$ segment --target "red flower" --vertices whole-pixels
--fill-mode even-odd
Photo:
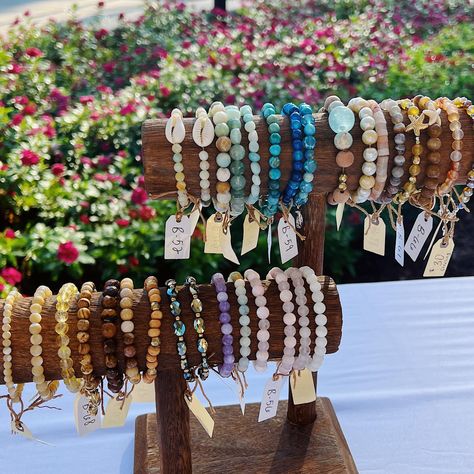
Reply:
[[[114,71],[116,64],[115,62],[107,62],[109,63],[105,63],[103,66],[104,71],[108,73],[112,73]]]
[[[81,96],[79,99],[80,103],[85,104],[90,103],[94,101],[94,96],[90,95],[84,95],[86,96]]]
[[[74,245],[72,241],[68,241],[60,244],[58,248],[57,255],[58,259],[66,263],[67,264],[71,264],[75,262],[79,256],[79,252]]]
[[[33,115],[36,111],[36,105],[32,103],[30,103],[24,107],[23,111],[25,115]]]
[[[144,188],[138,187],[133,190],[131,197],[132,202],[135,204],[140,205],[145,204],[148,198],[147,193]]]
[[[137,257],[133,256],[130,256],[128,260],[131,267],[136,266],[140,265],[139,264],[139,261]]]
[[[120,218],[115,221],[118,226],[123,227],[128,227],[130,223],[130,221],[126,219]]]
[[[26,149],[27,150],[22,150],[21,155],[21,160],[23,165],[25,166],[29,166],[37,164],[39,161],[39,157],[37,154],[30,150]]]
[[[123,116],[133,113],[136,109],[134,104],[130,103],[121,108],[120,113]]]
[[[21,272],[16,269],[12,267],[6,267],[0,272],[0,276],[8,283],[13,286],[14,286],[22,280],[22,276]]]
[[[59,176],[63,175],[64,171],[65,171],[65,167],[63,164],[59,163],[54,163],[56,164],[52,165],[51,170],[54,175],[59,177]]]
[[[171,93],[170,89],[164,86],[160,86],[160,92],[163,97],[168,97]]]
[[[142,206],[140,209],[140,218],[144,221],[148,221],[155,217],[155,210],[152,208],[148,206]]]
[[[97,31],[96,31],[94,35],[97,40],[100,40],[109,34],[108,30],[107,30],[103,28]]]
[[[12,117],[11,124],[13,126],[20,125],[24,118],[24,117],[22,114],[18,113]]]
[[[26,49],[26,54],[31,57],[38,57],[43,56],[43,52],[39,49],[35,47],[31,47]]]
[[[4,232],[4,237],[8,239],[14,239],[16,237],[15,232],[13,229],[7,228]]]
[[[90,224],[90,220],[89,216],[88,216],[84,214],[83,214],[79,216],[79,220],[84,224]]]

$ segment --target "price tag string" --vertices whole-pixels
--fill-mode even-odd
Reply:
[[[303,235],[302,235],[292,223],[289,219],[290,212],[291,210],[291,206],[287,208],[282,202],[280,202],[280,206],[282,213],[284,221],[288,224],[299,238],[302,242],[303,241],[307,238]]]
[[[245,204],[249,217],[249,222],[251,223],[255,221],[257,221],[261,230],[265,230],[268,226],[267,221],[270,219],[262,213],[256,208],[253,205],[249,204]],[[260,219],[260,221],[254,216],[259,215]]]
[[[191,402],[192,398],[198,387],[199,387],[202,394],[204,398],[205,398],[209,405],[209,410],[213,416],[216,412],[210,400],[206,394],[204,390],[204,388],[200,379],[193,371],[195,378],[195,384],[193,388],[191,388],[190,384],[186,380],[186,385],[187,387],[184,394],[189,401]]]

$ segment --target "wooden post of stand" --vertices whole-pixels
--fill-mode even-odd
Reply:
[[[186,387],[181,371],[174,369],[160,371],[155,384],[158,441],[160,448],[160,474],[192,474],[191,450],[190,419],[189,410],[183,397]]]
[[[306,265],[314,269],[317,275],[321,275],[323,271],[324,245],[326,210],[326,195],[322,194],[311,194],[308,201],[304,209],[303,217],[304,221],[304,234],[306,238],[302,244],[298,255],[296,259],[295,265],[300,267]],[[312,423],[316,420],[316,402],[314,402],[298,405],[294,405],[290,386],[289,389],[289,394],[287,416],[289,422],[293,424],[303,426]],[[317,372],[313,376],[316,388],[317,382]]]

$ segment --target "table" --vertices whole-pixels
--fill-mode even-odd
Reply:
[[[341,285],[339,289],[345,318],[341,348],[337,354],[328,356],[320,373],[318,392],[331,398],[360,473],[408,474],[427,473],[473,473],[474,466],[474,277],[461,278]],[[152,411],[154,405],[133,403],[125,427],[100,431],[83,438],[76,436],[73,420],[73,396],[63,389],[64,396],[54,403],[61,411],[42,409],[25,416],[24,421],[38,438],[53,445],[46,445],[11,436],[9,430],[9,415],[4,404],[0,405],[0,464],[5,472],[42,474],[55,472],[72,474],[103,473],[132,473],[133,466],[134,421],[137,415]],[[213,376],[206,385],[206,392],[216,405],[236,402],[232,388]],[[245,398],[249,401],[258,401],[269,372],[262,375],[250,371],[248,375],[249,389]],[[31,385],[26,391],[33,393]]]

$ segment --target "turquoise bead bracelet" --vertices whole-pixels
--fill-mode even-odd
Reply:
[[[269,150],[270,155],[269,160],[269,169],[268,194],[265,202],[262,207],[262,211],[265,216],[270,218],[274,216],[278,210],[278,206],[280,197],[280,180],[281,176],[280,163],[281,146],[280,145],[281,140],[280,127],[275,107],[269,103],[265,103],[262,109],[262,114],[266,121],[268,128],[270,145]]]

